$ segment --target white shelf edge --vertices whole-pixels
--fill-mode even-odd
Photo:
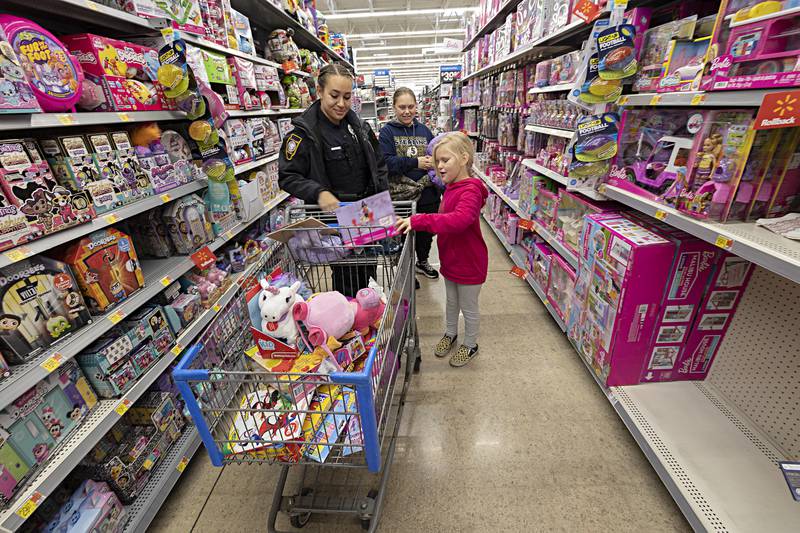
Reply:
[[[566,329],[564,321],[558,315],[552,305],[547,298],[544,292],[538,284],[533,278],[531,274],[527,269],[525,262],[518,257],[518,253],[522,253],[522,248],[516,245],[510,254],[511,259],[517,267],[526,271],[525,280],[530,286],[546,309],[554,320],[561,331],[565,333]]]
[[[0,383],[0,407],[4,407],[13,401],[51,373],[40,365],[57,353],[61,354],[64,362],[72,358],[113,327],[118,321],[112,322],[111,317],[121,311],[127,317],[166,288],[162,281],[166,278],[174,281],[193,268],[194,264],[188,256],[175,256],[166,259],[143,262],[143,271],[147,271],[145,275],[145,286],[108,312],[101,316],[93,317],[93,322],[79,330],[73,335],[54,345],[47,351],[25,364],[12,367],[12,374]],[[257,215],[250,220],[241,222],[222,234],[207,246],[213,251],[218,249],[266,213],[289,197],[288,193],[283,192]]]
[[[570,83],[566,84],[561,84],[542,87],[533,87],[527,91],[530,94],[544,93],[555,92],[562,92],[571,90],[574,86],[574,83]]]
[[[220,45],[202,38],[196,35],[183,32],[180,37],[188,43],[199,47],[226,55],[239,57],[255,63],[261,64],[283,70],[280,64],[254,55],[248,54],[244,52]]]
[[[277,153],[272,155],[252,161],[243,164],[235,167],[235,174],[239,175],[243,173],[260,167],[277,160],[279,156]]]
[[[800,243],[780,236],[764,228],[757,227],[754,223],[737,222],[729,223],[718,223],[701,221],[681,213],[676,210],[613,186],[606,185],[604,190],[608,197],[646,214],[658,218],[675,227],[713,244],[726,245],[728,240],[733,242],[728,251],[759,265],[796,283],[800,283]]]
[[[575,134],[575,130],[569,130],[560,128],[550,127],[532,124],[529,124],[524,127],[526,131],[536,132],[549,135],[556,136],[569,139],[573,138]]]
[[[578,256],[572,252],[549,231],[541,226],[538,221],[532,220],[534,227],[534,231],[538,234],[564,259],[577,271],[579,266]]]
[[[89,112],[67,113],[29,113],[0,115],[0,131],[48,128],[56,128],[76,126],[89,126],[135,122],[186,120],[186,114],[176,111],[131,111],[129,112]]]
[[[511,254],[511,248],[505,238],[489,219],[486,217],[484,213],[480,213],[482,217],[486,223],[490,228],[506,251]]]
[[[485,173],[476,167],[472,169],[484,183],[498,196],[521,218],[527,219],[529,217],[519,209],[518,204],[505,194],[500,187],[492,182]]]
[[[305,109],[287,109],[251,110],[250,111],[244,110],[228,110],[227,112],[230,117],[238,118],[243,117],[270,116],[276,116],[294,114],[300,114],[307,110]]]
[[[463,103],[458,106],[461,108],[466,108],[479,107],[482,105],[478,102],[470,102],[466,103]]]
[[[762,90],[729,90],[659,93],[640,93],[623,95],[617,102],[619,106],[690,106],[694,107],[699,106],[726,106],[759,107],[767,94],[784,91],[772,89]]]
[[[567,187],[568,191],[581,194],[591,199],[601,201],[609,199],[599,191],[584,189],[573,189],[569,188],[569,178],[543,166],[538,164],[533,159],[527,158],[522,161],[525,166]]]
[[[70,228],[4,251],[0,255],[0,268],[7,266],[86,235],[96,230],[104,228],[148,210],[165,204],[179,198],[203,189],[207,186],[207,180],[197,180],[190,183],[141,199],[99,216],[84,224]],[[24,249],[24,254],[10,253],[14,250]],[[21,258],[17,259],[18,254]]]
[[[502,6],[498,8],[497,12],[482,26],[476,32],[470,39],[468,43],[462,48],[461,52],[464,53],[468,51],[479,40],[490,31],[486,29],[496,24],[510,13],[522,0],[507,0]]]

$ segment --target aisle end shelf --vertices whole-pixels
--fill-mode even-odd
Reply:
[[[529,124],[524,127],[526,131],[536,132],[540,133],[569,139],[573,138],[575,134],[575,130],[569,130],[561,128],[552,127],[537,125]]]

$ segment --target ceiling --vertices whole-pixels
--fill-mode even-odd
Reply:
[[[460,64],[460,49],[445,49],[444,38],[464,41],[465,17],[470,17],[478,2],[473,0],[317,0],[317,6],[328,18],[329,30],[347,34],[348,44],[353,48],[354,61],[358,72],[368,74],[375,69],[390,68],[398,85],[413,85],[419,87],[435,84],[438,80],[438,67],[442,64]]]

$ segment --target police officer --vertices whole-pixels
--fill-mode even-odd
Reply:
[[[356,201],[388,189],[388,171],[376,138],[370,127],[351,110],[353,76],[342,64],[332,63],[321,69],[317,82],[318,99],[301,115],[293,120],[294,130],[285,137],[279,156],[279,184],[281,189],[310,204],[318,204],[324,211],[334,211],[343,202]],[[333,271],[333,288],[352,298],[359,289],[367,286],[369,277],[375,277],[375,267],[356,267],[334,266]]]

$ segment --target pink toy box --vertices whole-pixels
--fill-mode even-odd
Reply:
[[[643,366],[648,355],[675,253],[675,244],[625,217],[614,214],[599,214],[586,216],[581,240],[580,267],[567,321],[567,333],[581,356],[585,358],[605,384],[609,386],[639,383]]]
[[[107,483],[90,480],[85,480],[61,508],[56,516],[50,521],[45,530],[49,532],[72,533],[95,531],[106,533],[121,533],[127,520],[127,512],[117,496],[109,487]]]
[[[701,88],[705,90],[733,90],[791,87],[800,85],[800,41],[797,36],[800,31],[800,16],[792,2],[787,2],[783,9],[772,13],[764,14],[755,6],[736,11],[740,2],[726,0],[721,3],[707,59],[709,74],[703,77]],[[732,19],[726,19],[726,15],[735,14]]]
[[[549,277],[549,281],[546,290],[547,298],[560,318],[565,321],[569,315],[569,311],[575,286],[577,275],[575,270],[558,254],[554,253],[551,257]]]
[[[680,357],[676,364],[677,374],[672,378],[682,380],[703,379],[707,374],[731,323],[734,314],[754,269],[752,263],[726,252],[720,252],[712,280],[706,291],[700,308],[691,327],[687,333]]]
[[[617,211],[619,207],[616,203],[612,202],[593,201],[582,196],[565,190],[561,190],[555,222],[556,235],[559,241],[572,252],[577,254],[580,243],[581,231],[583,227],[584,216],[588,214],[594,214],[606,212]]]
[[[84,99],[81,106],[97,111],[151,111],[164,109],[165,98],[161,88],[156,81],[156,74],[159,64],[157,50],[140,45],[91,34],[78,34],[63,37],[64,44],[78,59],[86,77],[86,83],[102,88],[103,98],[88,105]]]
[[[181,2],[163,2],[155,0],[115,0],[117,4],[126,11],[143,18],[166,19],[170,22],[172,27],[179,30],[205,37],[206,30],[203,24],[203,18],[201,8],[201,0],[181,0]]]
[[[546,294],[549,278],[550,267],[554,251],[547,243],[535,243],[532,250],[527,259],[527,267],[535,283],[536,283],[542,294]]]
[[[240,108],[244,110],[256,110],[262,108],[262,101],[258,94],[258,89],[254,65],[253,63],[245,59],[237,57],[229,57],[228,62],[235,79],[239,98]]]

